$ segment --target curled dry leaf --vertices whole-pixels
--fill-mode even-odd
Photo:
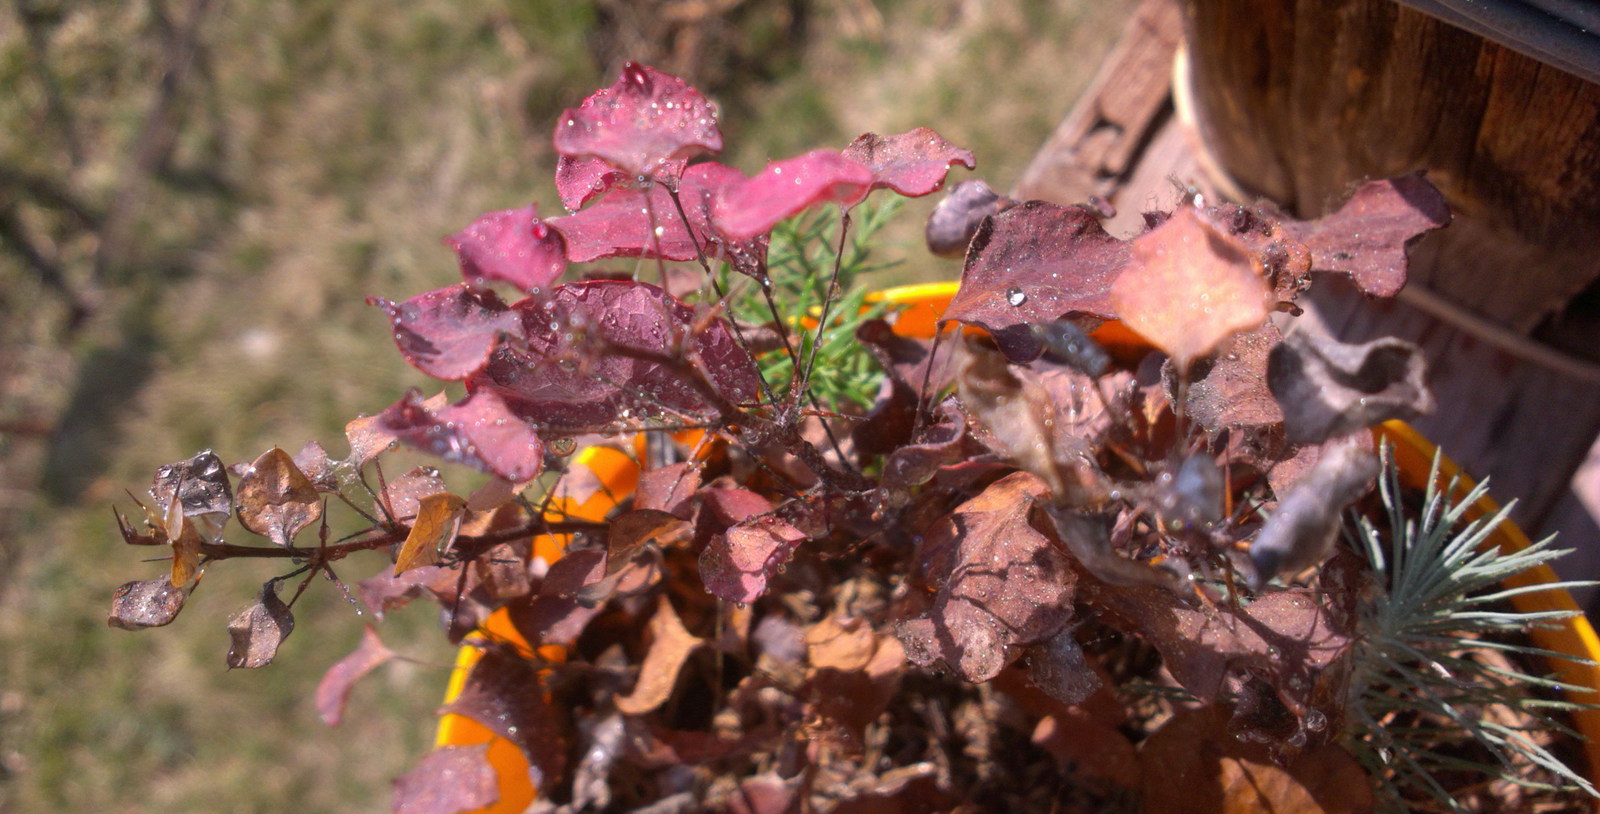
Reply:
[[[395,342],[405,359],[423,373],[444,380],[461,380],[483,366],[503,335],[521,336],[522,320],[492,291],[462,283],[422,293],[399,303],[383,298],[369,297],[367,302],[384,310],[390,318]]]
[[[735,240],[745,240],[769,231],[780,221],[816,204],[832,202],[848,207],[861,200],[873,185],[874,175],[870,169],[835,150],[819,149],[795,157],[769,163],[766,168],[755,176],[725,190],[712,208],[713,219],[720,231]]]
[[[967,681],[980,682],[994,678],[1011,658],[1008,648],[1044,641],[1058,634],[1072,618],[1072,599],[1076,578],[1067,560],[1028,520],[1030,508],[1047,491],[1043,480],[1020,471],[993,484],[933,528],[922,547],[920,572],[924,581],[937,589],[929,615],[903,623],[897,631],[910,661],[923,666],[942,660]]]
[[[498,801],[500,796],[497,772],[487,759],[488,743],[467,745],[448,745],[436,747],[415,768],[394,780],[391,799],[392,810],[398,814],[459,814],[482,809]]]
[[[538,216],[536,205],[530,204],[525,207],[487,212],[460,231],[449,236],[444,240],[456,253],[462,274],[468,283],[481,284],[488,280],[505,281],[525,292],[536,293],[553,283],[566,268],[565,254],[560,240]]]
[[[231,643],[226,660],[230,668],[258,668],[270,664],[282,642],[294,629],[294,618],[288,606],[278,597],[274,580],[263,585],[255,601],[233,617],[228,625]]]
[[[707,590],[720,598],[733,602],[751,602],[761,596],[773,574],[787,562],[794,550],[808,535],[788,521],[774,515],[765,515],[746,520],[732,526],[709,542],[700,558],[700,574]]]
[[[174,585],[166,576],[151,579],[128,582],[118,587],[113,596],[112,608],[107,620],[109,626],[127,630],[133,630],[164,626],[172,622],[181,610],[188,596],[188,589]]]
[[[1028,201],[982,221],[970,244],[959,288],[945,312],[944,317],[985,328],[1010,360],[1024,362],[1038,357],[1044,347],[1033,326],[1063,317],[1088,318],[1088,323],[1115,316],[1110,297],[1112,283],[1121,274],[1129,255],[1128,244],[1107,234],[1096,217],[1078,207],[1065,207],[1041,201]]]
[[[1425,382],[1426,362],[1417,346],[1391,336],[1360,344],[1348,344],[1304,331],[1290,332],[1270,353],[1266,380],[1283,411],[1287,440],[1291,443],[1313,443],[1371,426],[1392,418],[1411,418],[1433,411],[1433,398]]]
[[[893,502],[902,502],[909,497],[909,490],[930,481],[941,468],[970,459],[981,449],[967,432],[966,418],[953,401],[948,400],[940,404],[937,420],[925,427],[913,441],[894,450],[885,461],[881,483],[884,491]]]
[[[626,715],[642,715],[656,709],[669,698],[676,683],[680,668],[694,651],[706,644],[705,640],[691,634],[684,626],[667,597],[663,595],[658,600],[657,609],[649,624],[650,647],[639,670],[637,681],[628,695],[616,697],[616,708]]]
[[[1212,223],[1196,209],[1183,206],[1159,226],[1132,240],[1128,269],[1114,282],[1110,294],[1115,312],[1124,323],[1171,356],[1181,370],[1193,360],[1210,352],[1233,334],[1263,325],[1273,298],[1255,256],[1244,243]]]
[[[175,497],[179,504],[182,516],[189,517],[210,514],[229,515],[232,511],[232,492],[226,468],[218,456],[208,449],[200,452],[188,459],[158,467],[149,492],[157,506],[171,506]]]
[[[1256,591],[1273,577],[1290,575],[1319,564],[1326,559],[1337,539],[1343,510],[1370,490],[1380,470],[1379,458],[1373,451],[1366,433],[1358,433],[1324,446],[1312,467],[1279,501],[1278,505],[1250,545],[1250,556],[1256,570],[1253,586]]]
[[[282,449],[275,447],[254,460],[239,482],[235,502],[240,522],[249,531],[267,537],[280,546],[289,547],[298,532],[318,519],[323,514],[320,499],[314,486]]]
[[[715,107],[697,90],[679,78],[646,65],[625,61],[620,76],[610,87],[594,92],[578,107],[565,110],[554,131],[554,146],[560,154],[576,158],[589,157],[600,159],[633,177],[642,176],[671,181],[671,171],[682,166],[679,162],[699,154],[721,151],[723,139],[717,125]]]
[[[453,544],[460,527],[466,508],[465,498],[446,492],[427,496],[420,499],[417,515],[407,536],[396,555],[394,572],[396,576],[418,567],[435,564]]]
[[[964,256],[982,220],[1015,206],[1018,202],[995,192],[983,180],[969,179],[953,185],[949,194],[936,206],[925,227],[925,241],[930,251],[938,256],[958,258]]]
[[[1267,593],[1243,608],[1195,608],[1174,592],[1143,586],[1111,586],[1085,581],[1078,586],[1086,601],[1104,610],[1103,621],[1145,639],[1156,648],[1173,679],[1206,705],[1216,701],[1230,679],[1248,673],[1268,679],[1290,709],[1302,715],[1327,688],[1323,683],[1341,681],[1342,672],[1331,667],[1350,652],[1351,638],[1312,593],[1296,590]]]
[[[916,197],[931,194],[942,187],[950,167],[960,163],[970,170],[976,166],[972,151],[954,146],[928,127],[918,127],[904,133],[887,136],[870,133],[860,135],[844,148],[842,155],[867,167],[873,174],[872,188],[887,188],[907,197]]]
[[[382,643],[372,625],[363,625],[361,640],[357,648],[334,664],[324,673],[314,693],[314,703],[320,717],[327,726],[337,726],[340,722],[351,689],[356,682],[373,669],[395,657],[395,653]]]

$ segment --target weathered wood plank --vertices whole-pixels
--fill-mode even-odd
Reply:
[[[1315,0],[1185,0],[1185,27],[1192,68],[1194,104],[1204,140],[1224,168],[1243,186],[1306,216],[1318,215],[1340,200],[1353,181],[1425,168],[1467,225],[1453,229],[1415,259],[1413,280],[1520,332],[1532,329],[1600,275],[1600,87],[1388,0],[1331,3]]]

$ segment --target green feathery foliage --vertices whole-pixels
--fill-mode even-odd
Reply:
[[[732,316],[745,323],[771,324],[774,306],[799,359],[809,359],[813,343],[821,341],[816,353],[815,369],[826,374],[811,376],[808,393],[818,406],[835,410],[852,405],[871,405],[882,376],[880,368],[854,333],[865,320],[886,316],[890,305],[866,300],[871,287],[862,278],[896,264],[874,262],[870,243],[902,205],[899,199],[887,198],[855,209],[840,262],[827,325],[819,332],[800,328],[817,319],[830,296],[829,285],[839,247],[838,211],[821,206],[779,224],[772,233],[768,257],[772,307],[757,284],[734,289],[736,276],[724,269],[724,290],[738,290],[731,303]],[[782,400],[794,369],[792,356],[781,348],[756,357],[762,375]]]
[[[1573,734],[1555,715],[1582,706],[1559,695],[1576,688],[1555,677],[1524,672],[1526,664],[1545,664],[1549,656],[1578,660],[1530,645],[1520,634],[1576,611],[1519,612],[1506,608],[1511,596],[1584,584],[1571,582],[1510,588],[1500,587],[1505,578],[1568,553],[1553,547],[1553,536],[1514,553],[1484,543],[1512,506],[1464,523],[1468,509],[1488,491],[1486,480],[1452,503],[1457,478],[1438,488],[1438,454],[1419,510],[1402,492],[1397,470],[1386,446],[1379,492],[1388,517],[1385,531],[1360,515],[1345,528],[1356,549],[1367,557],[1381,587],[1363,609],[1362,632],[1356,639],[1347,721],[1347,745],[1377,781],[1387,809],[1407,810],[1408,802],[1427,797],[1447,811],[1464,810],[1436,778],[1443,772],[1469,772],[1530,788],[1579,790],[1600,797],[1591,783],[1565,765],[1529,733],[1552,731]]]

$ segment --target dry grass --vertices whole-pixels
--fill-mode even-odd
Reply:
[[[299,630],[267,670],[225,672],[225,620],[272,571],[245,563],[217,569],[173,628],[136,635],[106,629],[103,615],[113,586],[159,570],[116,542],[108,506],[127,488],[141,490],[154,466],[211,446],[230,462],[316,438],[340,452],[343,421],[386,404],[407,385],[424,383],[385,342],[381,315],[361,303],[365,294],[405,295],[452,281],[454,260],[437,240],[483,210],[534,200],[553,208],[547,135],[555,113],[607,78],[623,55],[641,56],[704,83],[724,107],[732,161],[751,172],[767,157],[925,123],[978,153],[982,175],[1007,186],[1083,86],[1126,12],[1109,4],[1020,0],[937,4],[860,0],[748,0],[691,26],[660,26],[659,2],[427,0],[403,5],[322,1],[22,4],[3,11],[0,46],[0,214],[95,311],[71,332],[67,303],[9,237],[0,253],[0,686],[0,811],[380,811],[387,806],[387,782],[426,749],[448,655],[425,607],[384,624],[384,638],[422,663],[390,667],[360,688],[342,729],[323,729],[308,702],[318,674],[354,644],[361,621],[329,585],[315,585],[298,607]],[[205,7],[196,59],[167,111],[170,148],[141,164],[160,75],[191,9]],[[889,238],[909,261],[890,281],[954,276],[959,266],[917,253],[924,205],[910,206]],[[18,171],[51,182],[91,210],[92,225],[16,181]]]

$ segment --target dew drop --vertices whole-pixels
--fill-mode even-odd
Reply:
[[[1013,286],[1007,290],[1006,295],[1007,302],[1014,307],[1023,305],[1027,300],[1027,294],[1019,287]]]
[[[553,455],[561,457],[569,456],[575,452],[576,448],[576,440],[570,436],[558,436],[547,440],[547,450]]]

